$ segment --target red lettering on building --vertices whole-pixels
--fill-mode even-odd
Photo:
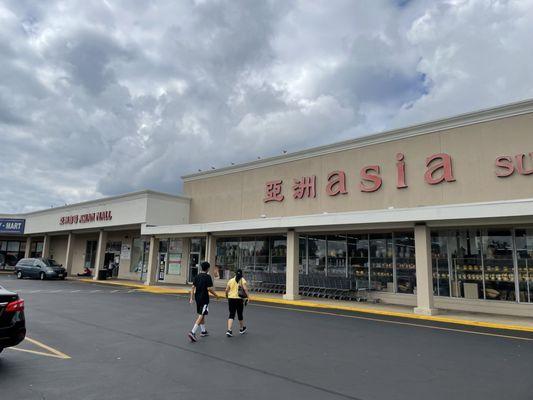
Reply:
[[[344,171],[334,171],[329,173],[327,179],[328,182],[326,188],[326,193],[330,196],[335,196],[339,194],[347,194],[346,185],[346,175]]]
[[[101,212],[76,215],[65,216],[60,218],[59,223],[61,225],[70,225],[80,223],[88,223],[96,221],[108,221],[112,220],[112,215],[111,211],[101,211]]]
[[[515,168],[514,166],[512,157],[508,156],[501,156],[496,159],[495,166],[500,169],[496,171],[496,175],[499,177],[506,177],[510,176],[515,172]]]
[[[533,174],[533,168],[527,170],[524,166],[524,160],[525,154],[519,154],[515,156],[517,166],[517,170],[520,175],[528,175]],[[533,153],[529,153],[529,158],[532,158]]]
[[[293,199],[301,199],[305,197],[312,198],[316,198],[316,176],[312,176],[308,177],[303,177],[300,179],[295,179],[293,186]]]
[[[444,153],[440,153],[427,157],[426,162],[426,168],[428,168],[424,176],[427,183],[431,185],[435,185],[440,183],[444,181],[449,182],[454,182],[455,180],[453,175],[452,164],[452,159],[448,154]],[[440,174],[436,174],[439,170]]]
[[[382,180],[380,176],[379,177],[380,171],[380,165],[369,165],[371,166],[366,166],[361,169],[360,174],[362,180],[359,185],[361,192],[374,192],[380,189],[382,185]],[[369,182],[372,185],[368,185]]]
[[[404,158],[405,157],[403,153],[397,153],[396,158],[397,161],[396,166],[397,174],[396,187],[399,189],[407,188],[408,187],[406,183],[405,165]]]
[[[282,185],[283,181],[281,180],[276,180],[272,181],[266,182],[265,197],[263,200],[265,203],[273,201],[280,202],[284,200],[284,196],[285,195],[281,194],[282,190]]]

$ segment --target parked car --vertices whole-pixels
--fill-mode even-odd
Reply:
[[[65,279],[66,275],[66,270],[53,259],[39,258],[22,258],[17,264],[15,268],[17,277],[19,279],[23,279],[24,277],[37,278],[42,280],[49,279]]]
[[[20,298],[18,294],[6,290],[0,286],[0,354],[4,348],[15,346],[24,340],[26,333],[24,309],[24,300]]]

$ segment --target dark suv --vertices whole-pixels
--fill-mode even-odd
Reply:
[[[15,268],[18,280],[27,277],[37,278],[42,280],[49,279],[65,279],[66,275],[66,270],[59,264],[55,260],[42,258],[22,258],[17,264]]]
[[[0,353],[7,347],[15,346],[24,340],[26,334],[24,308],[24,300],[19,298],[18,294],[6,290],[0,286]]]

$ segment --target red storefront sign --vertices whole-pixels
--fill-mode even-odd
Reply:
[[[100,211],[98,212],[89,213],[83,214],[78,214],[61,217],[59,223],[61,225],[69,225],[81,223],[88,223],[95,222],[108,221],[112,220],[112,215],[111,211]]]
[[[446,153],[438,153],[426,157],[425,164],[424,182],[430,185],[438,185],[444,183],[451,183],[456,181],[453,170],[452,157]],[[513,156],[498,156],[495,163],[496,168],[495,175],[501,178],[509,177],[516,172],[520,175],[533,175],[533,152],[526,154],[520,154]],[[378,192],[382,186],[381,167],[378,163],[362,167],[359,174],[360,180],[358,187],[359,191],[366,193]],[[317,176],[312,176],[295,178],[292,187],[292,197],[296,200],[307,198],[315,198],[317,193]],[[337,170],[328,173],[325,191],[328,196],[334,196],[347,194],[346,171]],[[283,180],[274,180],[266,183],[264,202],[282,202],[285,197],[283,193]],[[401,153],[396,153],[396,189],[408,189],[405,155]]]

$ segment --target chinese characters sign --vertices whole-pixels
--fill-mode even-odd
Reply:
[[[450,183],[456,181],[453,170],[452,157],[445,153],[439,153],[426,157],[425,164],[424,182],[430,185],[438,185],[442,183]],[[533,174],[533,152],[526,154],[519,154],[514,156],[499,156],[496,160],[495,165],[496,169],[495,173],[497,177],[503,178],[508,177],[516,173],[520,175],[528,175]],[[380,164],[363,166],[360,170],[358,188],[362,193],[370,193],[379,191],[383,183]],[[292,191],[292,197],[296,200],[308,198],[316,198],[317,192],[317,177],[313,175],[295,178],[291,187]],[[347,185],[345,171],[338,170],[328,173],[325,191],[328,196],[335,196],[348,194],[349,189]],[[266,182],[264,202],[282,202],[285,198],[282,179]],[[399,152],[396,156],[396,189],[408,189],[405,155]],[[526,164],[530,164],[529,169]]]

